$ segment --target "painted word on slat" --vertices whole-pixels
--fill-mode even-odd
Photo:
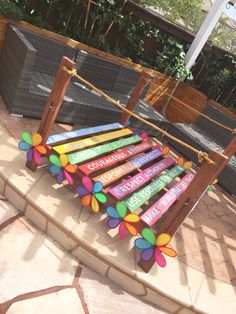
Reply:
[[[122,149],[119,150],[114,153],[104,157],[92,161],[82,165],[77,168],[87,175],[88,175],[104,168],[106,168],[137,154],[142,152],[153,147],[152,143],[146,140],[143,141],[143,142],[137,145]],[[81,152],[75,153],[79,155],[79,160],[77,157],[72,159],[70,154],[68,157],[69,161],[73,164],[78,162],[84,161],[84,158],[89,159],[98,155],[106,153],[110,151],[113,151],[123,146],[128,146],[126,145],[132,144],[141,140],[140,136],[133,136],[128,138],[120,140],[110,143],[95,147]],[[87,152],[81,156],[78,154]]]
[[[141,216],[141,220],[142,220],[150,227],[154,225],[170,207],[187,188],[193,179],[194,178],[194,174],[190,172],[186,175],[177,183],[163,196],[153,205]]]
[[[136,193],[135,193],[129,198],[124,202],[128,208],[131,212],[135,211],[137,209],[153,196],[160,191],[168,184],[178,176],[184,171],[184,167],[178,165],[168,171],[163,175],[162,175],[154,181]]]
[[[116,150],[122,147],[142,141],[141,137],[137,135],[122,139],[112,142],[87,149],[77,152],[68,155],[68,160],[69,160],[71,164],[76,164],[90,159],[109,152],[112,151]],[[89,172],[90,166],[87,171],[87,164],[91,165],[91,162],[83,165],[81,165],[80,170],[87,174],[91,173],[93,172]]]
[[[49,136],[46,144],[48,145],[54,143],[72,139],[78,137],[95,134],[97,133],[115,130],[123,128],[123,126],[119,123],[113,123],[111,124],[110,124],[98,126],[87,128],[82,129],[68,132],[60,133],[62,134],[57,134]]]
[[[132,193],[146,183],[166,169],[175,163],[175,160],[171,158],[165,158],[152,166],[146,169],[127,180],[124,181],[118,185],[109,190],[109,194],[110,192],[116,199],[120,200],[124,198],[126,196]]]
[[[100,143],[105,142],[125,136],[131,135],[133,132],[129,129],[123,129],[116,131],[107,133],[89,138],[87,138],[64,144],[53,147],[53,148],[57,153],[62,154],[68,153],[73,151],[91,146],[94,146]]]
[[[161,151],[157,149],[154,150],[146,154],[143,154],[139,156],[134,158],[128,162],[122,165],[104,173],[92,179],[95,181],[98,181],[102,183],[104,187],[110,184],[125,175],[131,172],[149,162],[153,160],[154,160],[162,155]]]

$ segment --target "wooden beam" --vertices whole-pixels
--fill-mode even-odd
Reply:
[[[223,169],[229,160],[236,151],[236,134],[224,152],[224,155],[217,152],[213,152],[208,156],[216,162],[213,164],[208,164],[208,162],[204,161],[200,169],[196,175],[192,183],[189,187],[187,191],[180,197],[176,205],[165,219],[160,227],[159,232],[167,232],[173,236],[182,224],[185,219],[196,206],[207,190],[209,186]]]
[[[224,155],[228,157],[230,159],[236,151],[236,134],[235,134],[232,139],[228,146],[226,148],[224,152]]]
[[[75,67],[75,63],[67,57],[62,57],[56,77],[52,88],[51,93],[46,104],[42,118],[39,126],[38,133],[42,135],[43,140],[41,145],[45,145],[47,141],[48,137],[51,132],[59,111],[65,94],[67,90],[71,78],[71,74],[64,70],[64,66],[71,70]],[[37,165],[33,158],[31,161],[27,161],[26,166],[33,171],[37,170]]]
[[[133,112],[134,109],[136,104],[140,97],[146,85],[151,78],[150,74],[146,73],[147,72],[142,72],[134,89],[132,92],[129,100],[126,107],[127,109]],[[122,125],[126,125],[131,115],[125,112],[124,112],[121,117],[121,123]]]

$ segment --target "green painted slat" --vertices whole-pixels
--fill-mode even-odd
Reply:
[[[137,135],[119,140],[105,144],[91,148],[81,151],[74,153],[68,155],[68,159],[71,164],[76,164],[85,161],[103,154],[106,153],[110,152],[123,147],[126,146],[142,141],[142,139]]]
[[[129,198],[125,201],[124,202],[128,208],[131,212],[135,211],[137,209],[153,196],[160,191],[169,183],[173,180],[184,171],[184,168],[179,165],[177,165],[163,175],[162,175],[150,184],[142,189],[136,193],[135,193]]]

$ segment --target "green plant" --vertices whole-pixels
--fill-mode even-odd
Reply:
[[[129,15],[124,16],[120,19],[118,23],[118,28],[121,35],[125,38],[127,42],[127,46],[123,52],[125,56],[138,63],[145,64],[150,66],[148,59],[147,61],[145,56],[144,39],[147,38],[151,38],[158,39],[159,30],[155,28],[148,22],[141,19],[135,20],[132,14],[127,14]],[[117,48],[120,39],[119,37],[115,47]]]
[[[38,16],[27,15],[25,14],[23,18],[23,20],[40,28],[42,28],[50,30],[52,29],[50,25],[45,21],[43,20],[42,16],[38,15]]]
[[[153,60],[152,65],[154,69],[163,73],[174,77],[177,79],[183,79],[187,78],[188,80],[192,80],[193,78],[192,74],[190,70],[186,68],[185,63],[185,49],[184,45],[179,42],[173,37],[163,34],[160,36],[160,40],[163,45],[163,49],[161,53]]]
[[[14,3],[8,0],[0,0],[0,15],[4,16],[4,17],[12,19],[20,20],[23,18],[23,14],[20,8]]]
[[[135,0],[136,3],[141,4],[145,6],[152,6],[159,9],[166,18],[173,22],[177,24],[181,24],[183,26],[188,30],[196,32],[199,28],[202,23],[204,18],[206,14],[202,9],[202,1],[196,0],[174,0],[176,1],[170,0]]]
[[[235,27],[230,26],[228,22],[228,18],[224,17],[222,17],[219,21],[219,22],[214,29],[210,39],[211,44],[215,45],[232,53],[236,53],[236,36]]]

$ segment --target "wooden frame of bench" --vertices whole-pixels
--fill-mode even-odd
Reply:
[[[207,190],[209,186],[214,180],[227,163],[230,158],[236,151],[236,135],[234,137],[224,152],[224,154],[214,151],[210,153],[210,158],[214,161],[213,165],[204,160],[198,172],[193,176],[187,185],[171,205],[171,210],[168,210],[163,217],[161,224],[158,227],[158,232],[168,232],[172,237],[182,224],[185,219],[196,206]],[[46,145],[46,143],[60,108],[62,101],[71,78],[71,74],[63,69],[65,67],[71,71],[75,66],[75,63],[64,56],[61,61],[51,94],[46,105],[44,112],[38,131],[42,136],[43,140],[42,145]],[[144,73],[142,74],[132,94],[132,96],[127,106],[128,110],[133,110],[136,102],[142,91],[148,78],[148,74]],[[144,271],[148,272],[154,263],[154,258],[149,262],[140,261],[139,265]],[[33,159],[27,162],[26,166],[33,171],[35,171],[37,166]],[[117,201],[109,192],[109,187],[104,189],[107,194],[112,205]],[[123,113],[121,120],[121,124],[125,124],[129,118],[129,114]],[[138,230],[140,231],[149,224],[142,220],[138,225]],[[141,167],[137,167],[131,171],[133,173],[141,173],[142,171]],[[161,190],[159,196],[163,194],[167,190]],[[52,146],[48,145],[48,150],[53,150]],[[83,176],[83,172],[79,171],[79,175]],[[153,151],[149,146],[148,152]],[[82,136],[77,138],[85,138],[86,135]],[[182,182],[187,175],[183,177]]]

